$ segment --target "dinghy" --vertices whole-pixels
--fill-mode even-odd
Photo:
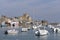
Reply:
[[[43,35],[47,35],[48,33],[48,31],[43,27],[39,27],[37,31],[34,33],[38,36]]]
[[[7,30],[6,29],[5,34],[17,34],[19,32],[17,30],[13,29],[9,30]]]

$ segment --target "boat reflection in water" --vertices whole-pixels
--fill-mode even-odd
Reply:
[[[47,40],[48,39],[48,35],[44,35],[46,36],[34,36],[38,39],[36,40]]]

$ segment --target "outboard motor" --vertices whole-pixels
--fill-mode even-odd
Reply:
[[[4,34],[8,34],[7,29]]]
[[[37,32],[36,36],[40,36],[40,32],[38,30],[38,34]]]
[[[58,30],[56,28],[56,33],[58,33]]]

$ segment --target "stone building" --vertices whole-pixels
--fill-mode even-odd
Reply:
[[[26,22],[32,23],[30,22],[32,22],[32,18],[26,13],[24,14],[23,15],[19,17],[19,20],[21,24],[22,25],[24,26],[22,27],[26,27]]]
[[[20,20],[28,22],[31,22],[32,20],[32,19],[28,14],[24,14],[24,15],[20,17]]]

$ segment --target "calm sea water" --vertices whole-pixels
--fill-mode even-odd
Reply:
[[[35,37],[34,30],[30,30],[27,32],[21,32],[20,28],[19,28],[15,30],[19,30],[19,33],[15,35],[6,35],[5,36],[4,31],[8,29],[7,28],[0,28],[0,40],[60,40],[60,33],[56,33],[58,34],[50,32],[48,35],[44,36],[38,36],[40,37],[36,36]]]

